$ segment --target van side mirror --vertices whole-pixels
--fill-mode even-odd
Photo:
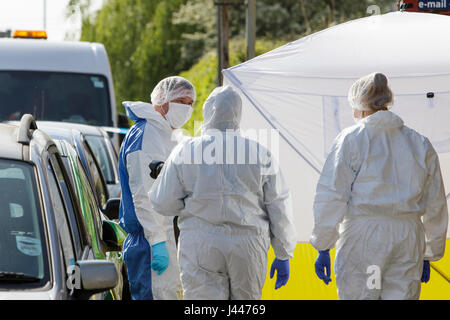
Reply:
[[[103,207],[102,211],[110,220],[115,220],[119,219],[120,199],[121,198],[111,198],[107,200],[107,201],[104,208]]]
[[[80,284],[80,288],[75,288],[75,296],[79,299],[89,299],[92,295],[109,290],[117,286],[119,278],[115,265],[112,261],[102,260],[85,260],[83,261],[78,261],[76,265],[79,269]]]

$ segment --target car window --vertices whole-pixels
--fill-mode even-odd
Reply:
[[[88,231],[91,235],[92,239],[92,244],[96,253],[97,257],[102,258],[97,255],[101,255],[100,242],[100,237],[102,233],[102,222],[98,208],[97,201],[93,192],[87,176],[82,165],[80,160],[77,157],[76,164],[78,168],[80,181],[79,180],[81,192],[79,200],[85,215],[86,224]]]
[[[108,200],[108,193],[104,178],[100,168],[99,167],[92,150],[91,149],[88,144],[84,140],[83,145],[84,151],[88,164],[90,172],[91,172],[94,185],[94,190],[96,194],[99,205],[103,208]]]
[[[86,136],[86,139],[94,154],[96,158],[107,183],[115,183],[116,181],[115,167],[114,166],[112,156],[109,151],[104,137],[100,136]]]
[[[68,214],[70,226],[70,230],[72,233],[72,237],[74,241],[75,249],[77,257],[81,258],[82,254],[83,246],[80,231],[81,226],[79,224],[84,222],[79,220],[80,214],[74,210],[78,210],[77,203],[76,204],[77,199],[74,197],[73,190],[67,185],[71,183],[68,176],[63,173],[63,169],[64,165],[60,156],[53,152],[50,156],[51,165],[58,181],[59,187],[63,197],[65,208]]]
[[[49,278],[47,250],[42,211],[40,199],[37,185],[36,174],[33,166],[27,163],[3,159],[0,159],[0,257],[0,271],[6,273],[15,273],[22,274],[42,280],[40,283],[47,282]],[[0,288],[8,285],[0,279]]]
[[[68,221],[62,198],[62,195],[59,190],[58,183],[53,170],[49,162],[47,166],[47,171],[49,186],[49,191],[54,212],[55,219],[57,226],[58,234],[62,245],[65,267],[68,271],[68,267],[74,265],[75,261],[74,248]]]
[[[67,157],[62,157],[62,161],[66,170],[68,173],[70,181],[71,182],[74,187],[75,185],[74,174],[72,170],[71,170],[69,158]]]

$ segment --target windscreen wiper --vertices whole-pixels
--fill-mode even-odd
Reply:
[[[43,280],[40,278],[22,273],[0,271],[0,282],[37,282]]]

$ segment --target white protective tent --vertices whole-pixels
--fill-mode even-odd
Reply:
[[[279,143],[269,137],[266,146],[278,155],[281,169],[291,190],[299,242],[308,242],[313,226],[312,205],[319,173],[336,135],[344,128],[353,124],[352,111],[347,100],[348,90],[354,81],[367,74],[377,71],[387,75],[395,97],[395,104],[391,110],[399,115],[405,123],[430,139],[439,154],[447,193],[450,193],[450,43],[448,33],[450,29],[450,17],[436,14],[396,12],[355,20],[335,26],[283,46],[239,65],[223,71],[225,83],[236,87],[243,97],[243,110],[242,127],[244,131],[250,129],[279,129]],[[433,98],[426,97],[428,93],[435,93]]]

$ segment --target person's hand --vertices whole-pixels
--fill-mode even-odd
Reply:
[[[275,290],[287,284],[289,277],[290,272],[289,265],[289,259],[285,260],[280,260],[276,258],[275,258],[271,266],[270,274],[270,278],[272,279],[276,269],[277,273],[277,277],[275,286]]]
[[[326,285],[330,282],[331,282],[331,266],[329,252],[329,248],[328,250],[320,251],[315,263],[315,271],[318,277],[322,280],[323,280]],[[326,274],[325,272],[326,269]]]
[[[425,260],[423,266],[423,271],[421,279],[421,282],[427,283],[430,279],[430,264],[428,260]]]
[[[158,275],[162,274],[168,266],[169,264],[169,255],[165,245],[165,242],[159,242],[151,247],[152,253],[152,258],[151,267],[153,270],[158,272]]]

